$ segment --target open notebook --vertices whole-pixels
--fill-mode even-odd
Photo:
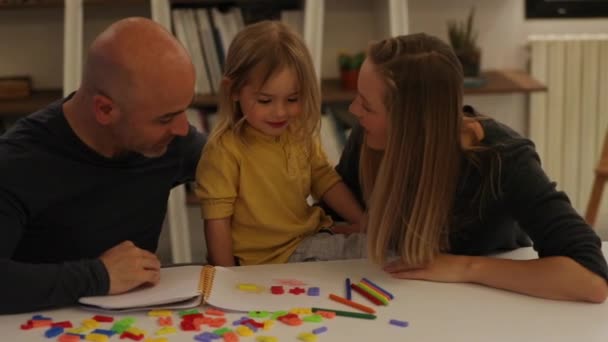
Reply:
[[[302,307],[321,306],[324,296],[309,296],[305,293],[297,295],[289,293],[290,289],[298,288],[307,289],[315,286],[315,279],[300,279],[302,285],[290,284],[288,280],[282,280],[272,279],[267,272],[260,272],[254,268],[239,268],[231,269],[222,267],[202,266],[179,266],[161,269],[161,281],[155,286],[139,288],[123,294],[105,296],[83,297],[79,299],[81,305],[89,309],[115,312],[166,308],[177,309],[194,307],[204,303],[226,310],[235,311],[275,311],[295,307]],[[272,294],[271,286],[283,286],[285,294],[281,295]],[[250,284],[256,285],[259,291],[245,291],[241,287]]]

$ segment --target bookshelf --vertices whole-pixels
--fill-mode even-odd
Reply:
[[[341,48],[351,49],[365,45],[365,41],[391,35],[407,33],[408,27],[408,9],[406,0],[355,0],[351,1],[339,0],[300,0],[300,7],[304,13],[304,18],[302,31],[306,42],[311,47],[313,58],[322,78],[322,101],[328,104],[352,101],[355,92],[341,89],[336,76],[335,50]],[[476,95],[518,93],[526,93],[545,90],[544,86],[522,71],[506,70],[489,70],[483,74],[488,81],[484,86],[465,89],[465,95]],[[110,5],[146,5],[166,7],[169,12],[173,8],[227,6],[251,6],[254,2],[257,7],[272,6],[283,3],[288,8],[293,8],[298,1],[240,0],[82,0],[83,5],[99,6]],[[13,115],[24,115],[58,98],[58,91],[53,90],[36,90],[31,98],[0,101],[0,116]],[[64,0],[25,0],[17,1],[0,2],[0,9],[59,7],[64,7]],[[213,108],[217,105],[216,96],[211,94],[197,94],[193,103],[195,107]],[[357,39],[344,38],[354,34],[343,32],[338,27],[352,27],[353,22],[359,23],[369,21],[371,17],[376,19],[368,25],[358,25],[355,33],[372,32]],[[170,17],[161,20],[157,19],[169,28],[172,24]]]
[[[465,95],[494,95],[510,93],[529,93],[542,91],[546,91],[547,87],[535,79],[526,72],[519,70],[490,70],[481,73],[486,82],[486,84],[480,87],[475,87],[465,88]]]
[[[481,73],[486,82],[483,86],[475,87],[465,87],[464,92],[465,95],[496,95],[514,93],[528,93],[547,90],[545,86],[533,78],[527,72],[516,70],[487,70]],[[323,99],[325,103],[351,102],[354,98],[357,92],[342,89],[339,80],[335,79],[326,79],[322,81]]]
[[[546,86],[542,84],[533,78],[526,72],[517,70],[489,70],[482,73],[487,82],[483,86],[471,88],[465,88],[465,95],[496,95],[514,93],[529,93],[542,91],[546,91]],[[41,108],[57,99],[61,98],[61,91],[57,89],[53,90],[44,90],[34,91],[31,97],[22,99],[8,100],[0,100],[0,117],[11,115],[19,116],[26,115],[36,110]],[[324,104],[343,103],[352,101],[356,95],[355,91],[341,89],[339,79],[324,79],[321,84],[322,88],[322,100]],[[217,106],[217,96],[209,94],[197,94],[193,102],[194,107],[212,108]]]
[[[0,10],[7,9],[20,9],[37,8],[41,8],[64,7],[65,0],[32,0],[12,1],[0,1]],[[85,5],[104,5],[102,6],[111,5],[142,5],[146,4],[149,0],[84,0],[83,3]]]
[[[514,93],[528,93],[542,91],[546,91],[546,86],[542,84],[533,78],[527,73],[519,70],[489,70],[482,73],[487,82],[481,87],[465,87],[464,95],[496,95]],[[322,102],[326,104],[350,102],[354,99],[356,92],[352,90],[346,90],[342,88],[338,79],[323,79],[321,83],[322,91]],[[193,106],[208,107],[213,107],[217,105],[217,100],[215,95],[197,95],[193,102]]]
[[[322,101],[326,104],[350,102],[354,97],[356,92],[341,89],[337,74],[336,52],[338,48],[352,49],[364,47],[366,41],[390,35],[407,33],[408,14],[407,1],[397,0],[356,0],[352,1],[336,0],[329,1],[321,0],[302,0],[299,5],[304,14],[302,31],[305,40],[311,49],[315,65],[321,75]],[[104,0],[83,0],[83,5],[135,4],[148,5],[168,11],[165,15],[152,14],[153,18],[169,28],[172,26],[170,15],[172,8],[227,6],[250,6],[254,3],[259,7],[281,5],[293,9],[297,1],[281,1],[257,0],[253,1],[235,0],[129,0],[122,1]],[[465,89],[465,95],[485,95],[515,93],[526,93],[545,90],[544,86],[522,71],[510,70],[489,70],[484,73],[487,82],[484,86]],[[56,90],[39,90],[30,98],[0,102],[0,116],[13,115],[24,115],[58,98]],[[0,10],[7,8],[58,7],[65,5],[63,0],[31,0],[29,1],[0,3]],[[214,94],[199,94],[195,96],[192,106],[202,108],[213,108],[217,106],[217,99]],[[353,27],[354,22],[360,23],[370,21],[369,25],[358,25],[353,35],[362,36],[355,39],[344,39],[345,33],[335,27]],[[347,8],[348,14],[341,14]]]

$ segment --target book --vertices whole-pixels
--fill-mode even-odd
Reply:
[[[177,38],[188,51],[191,57],[196,73],[196,78],[195,91],[199,94],[212,94],[211,82],[207,71],[207,67],[200,43],[200,39],[195,20],[195,15],[193,10],[185,9],[176,9],[171,12],[172,15],[174,31]]]
[[[311,287],[319,289],[314,276],[307,279],[287,279],[291,277],[269,277],[269,272],[262,272],[257,268],[246,268],[242,267],[232,268],[191,265],[170,267],[161,269],[161,280],[157,285],[153,286],[140,287],[126,293],[114,295],[83,297],[79,299],[80,305],[84,308],[97,311],[118,312],[139,311],[157,309],[182,309],[191,308],[206,304],[228,311],[244,312],[255,311],[273,311],[284,310],[296,307],[322,307],[328,302],[324,295],[311,296],[306,294]],[[282,294],[275,293],[280,287]],[[291,289],[298,293],[290,293]]]
[[[195,11],[196,19],[198,26],[202,49],[206,60],[212,85],[212,90],[215,94],[219,93],[220,85],[222,77],[222,70],[219,54],[215,40],[212,27],[207,9],[196,9]]]
[[[226,14],[222,12],[216,8],[212,8],[210,13],[212,20],[211,22],[213,26],[217,31],[219,36],[219,40],[221,44],[221,49],[226,56],[230,45],[232,41],[233,36],[228,16],[231,14]]]
[[[0,77],[0,99],[6,100],[24,98],[31,96],[31,79],[26,76],[22,77]]]
[[[205,290],[205,281],[210,282],[213,272],[211,271],[204,271],[208,268],[192,265],[194,266],[184,266],[161,268],[161,281],[156,286],[143,286],[122,294],[102,296],[95,296],[83,297],[79,299],[79,303],[86,308],[113,311],[130,311],[143,310],[155,308],[166,308],[177,309],[194,307],[202,303]]]
[[[189,45],[192,49],[190,52],[195,66],[197,81],[201,83],[201,87],[200,87],[202,94],[210,94],[215,93],[213,81],[210,76],[209,67],[204,54],[196,17],[194,9],[185,9],[182,17],[185,22],[186,28],[186,34],[189,40]]]

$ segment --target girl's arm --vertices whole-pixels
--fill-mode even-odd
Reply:
[[[346,186],[344,182],[340,181],[335,184],[326,191],[322,198],[323,201],[339,215],[350,223],[358,224],[362,221],[363,212],[359,204],[351,192]]]
[[[208,252],[208,262],[213,265],[226,267],[235,266],[233,251],[231,231],[231,217],[219,219],[206,219],[204,223],[206,243]]]
[[[561,300],[585,301],[597,303],[601,303],[605,301],[608,295],[608,285],[604,279],[568,257],[559,256],[528,260],[512,260],[487,257],[465,256],[443,254],[436,257],[434,261],[425,267],[416,269],[406,267],[399,260],[387,265],[385,270],[398,278],[427,280],[443,282],[470,282],[538,297]]]
[[[314,198],[322,201],[331,209],[344,219],[355,226],[359,226],[362,219],[363,212],[359,203],[352,193],[345,184],[338,173],[329,162],[318,139],[312,143],[311,166],[311,192]],[[357,228],[356,231],[361,230]]]

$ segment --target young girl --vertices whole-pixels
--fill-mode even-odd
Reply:
[[[243,265],[348,258],[360,256],[363,248],[358,248],[359,235],[334,235],[332,221],[319,206],[309,206],[306,199],[311,195],[317,199],[321,199],[355,226],[360,220],[361,208],[328,161],[319,143],[320,107],[320,93],[311,58],[302,40],[286,26],[279,22],[265,21],[248,26],[236,35],[226,57],[224,79],[221,86],[219,110],[220,119],[203,152],[197,171],[197,196],[201,199],[209,262],[221,266]]]
[[[349,108],[361,124],[353,131],[337,168],[347,184],[367,206],[367,240],[369,257],[396,277],[448,282],[471,282],[545,298],[602,302],[606,299],[608,273],[599,238],[571,206],[566,195],[558,191],[542,170],[533,143],[492,119],[481,117],[471,106],[462,108],[463,86],[462,68],[451,48],[436,38],[421,33],[384,40],[372,45],[360,71],[357,96]],[[530,237],[540,257],[536,260],[505,260],[480,256],[530,245]],[[399,259],[385,265],[387,253],[397,253]]]

